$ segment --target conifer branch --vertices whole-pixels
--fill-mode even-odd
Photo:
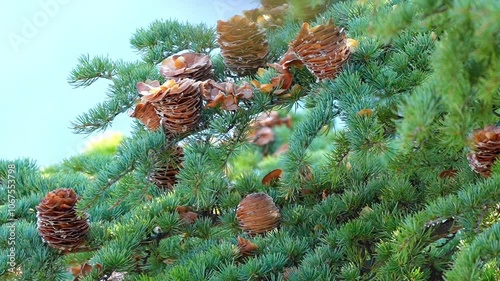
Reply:
[[[285,155],[283,160],[285,165],[284,174],[282,181],[283,188],[279,188],[281,192],[286,199],[294,200],[300,189],[301,182],[308,170],[307,165],[305,160],[307,149],[318,133],[324,126],[330,124],[339,113],[335,105],[333,96],[329,94],[329,82],[325,82],[321,85],[322,89],[318,95],[316,107],[313,108],[305,121],[297,126],[290,137],[289,150]]]
[[[98,104],[87,112],[77,117],[77,120],[71,123],[71,127],[75,133],[82,134],[89,134],[96,131],[104,131],[110,126],[115,117],[131,108],[134,104],[139,95],[136,88],[136,81],[144,81],[147,79],[160,79],[160,75],[154,66],[143,63],[125,63],[121,62],[116,64],[115,75],[110,86],[107,94],[109,98],[105,101]]]
[[[175,20],[169,20],[163,21],[157,20],[150,24],[149,28],[145,28],[138,29],[131,39],[131,45],[141,53],[144,61],[153,64],[157,64],[167,57],[180,51],[189,49],[195,52],[208,54],[217,47],[215,40],[215,29],[208,27],[204,24],[193,25],[189,23],[181,23]]]
[[[93,83],[100,78],[111,80],[116,73],[116,66],[109,58],[105,57],[95,57],[91,59],[89,55],[81,55],[78,59],[78,63],[76,67],[71,71],[68,79],[68,83],[74,87],[85,87],[89,86]]]
[[[495,261],[498,257],[498,250],[496,249],[495,242],[500,240],[500,223],[497,222],[476,237],[474,239],[471,243],[464,247],[458,252],[452,268],[448,271],[445,274],[447,280],[455,280],[459,281],[472,280],[480,280],[486,278],[495,274],[498,269]]]

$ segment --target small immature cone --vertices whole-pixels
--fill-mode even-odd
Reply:
[[[298,35],[294,41],[290,43],[290,51],[295,53],[302,63],[319,79],[334,79],[339,72],[342,66],[349,59],[350,52],[346,36],[343,30],[335,26],[331,20],[328,23],[310,28],[309,23],[304,23]],[[296,60],[289,60],[292,62]]]
[[[198,214],[194,212],[190,211],[190,210],[189,206],[178,206],[176,209],[177,213],[179,214],[179,218],[187,224],[193,224],[198,218]]]
[[[73,281],[78,281],[80,280],[87,275],[95,268],[100,272],[101,272],[103,268],[101,264],[97,263],[93,266],[91,265],[87,262],[84,263],[84,264],[71,267],[70,271],[74,277]]]
[[[239,236],[238,237],[238,246],[239,252],[241,256],[245,257],[253,255],[258,248],[255,244],[248,240]]]
[[[500,156],[500,127],[496,126],[487,126],[482,130],[476,131],[473,136],[474,144],[475,147],[474,152],[468,154],[467,157],[470,167],[476,172],[488,178],[490,175],[493,164]]]
[[[198,81],[202,81],[212,79],[214,75],[214,72],[210,58],[208,55],[190,52],[185,52],[187,53],[173,55],[163,60],[162,64],[160,68],[160,73],[167,79],[173,79],[175,80],[185,78],[189,78]]]
[[[37,213],[37,225],[38,231],[43,241],[53,248],[66,251],[70,251],[82,245],[89,229],[88,215],[82,218],[77,215],[75,206],[79,198],[73,190],[68,188],[61,188],[52,191],[47,194],[36,207]]]
[[[179,172],[180,167],[182,167],[183,150],[182,147],[177,147],[170,151],[170,156],[168,159],[164,159],[159,155],[153,155],[154,161],[154,167],[148,176],[148,180],[153,183],[159,188],[165,190],[173,190],[174,185],[177,183],[177,175]]]
[[[255,73],[258,68],[265,65],[269,48],[265,30],[256,23],[243,16],[237,15],[226,21],[219,20],[217,24],[218,41],[224,61],[228,68],[240,75],[247,75]]]
[[[280,221],[281,217],[279,210],[270,196],[262,192],[247,195],[239,204],[236,211],[236,216],[240,226],[245,231],[246,231],[252,235],[261,234],[271,230],[277,227]]]

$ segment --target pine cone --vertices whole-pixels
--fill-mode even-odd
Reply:
[[[175,134],[182,134],[190,132],[197,127],[201,119],[202,102],[201,98],[200,83],[191,79],[185,78],[177,81],[173,80],[167,80],[164,84],[157,86],[159,81],[153,81],[149,84],[143,83],[138,83],[137,87],[141,94],[143,104],[151,103],[160,117],[162,125],[166,131]]]
[[[252,126],[257,128],[262,127],[271,127],[271,128],[276,126],[285,125],[289,128],[293,127],[292,126],[292,119],[290,115],[286,117],[279,117],[279,113],[276,111],[272,111],[268,113],[266,112],[261,113],[258,117],[256,121]]]
[[[336,77],[342,66],[350,56],[349,48],[345,34],[343,30],[336,27],[331,21],[324,25],[320,25],[310,28],[309,23],[304,23],[298,35],[294,41],[290,43],[290,48],[289,52],[294,52],[300,60],[318,79],[332,79]],[[288,54],[288,60],[295,63],[297,59],[289,59],[292,55]]]
[[[154,107],[151,103],[139,103],[141,104],[137,104],[134,110],[129,116],[134,117],[138,119],[150,130],[155,130],[160,127],[160,118],[156,112],[155,108]]]
[[[252,130],[249,134],[247,138],[248,141],[259,146],[264,146],[268,144],[273,143],[275,140],[275,135],[271,127],[262,127],[261,128]]]
[[[184,78],[189,78],[198,81],[202,81],[212,79],[214,75],[214,71],[212,67],[212,63],[208,55],[190,52],[181,54],[173,55],[163,60],[162,65],[160,69],[160,73],[167,79],[172,79],[176,80]]]
[[[239,253],[243,257],[252,256],[258,248],[258,246],[246,239],[239,236],[237,237]]]
[[[169,155],[165,160],[164,155],[153,155],[155,163],[153,169],[148,176],[148,180],[153,183],[159,188],[166,190],[173,190],[173,186],[177,183],[177,175],[182,165],[183,151],[182,147],[178,147],[172,150],[168,153]]]
[[[292,125],[292,121],[291,116],[280,118],[277,111],[273,111],[269,113],[264,113],[260,114],[256,121],[251,125],[252,130],[250,132],[247,138],[249,142],[262,146],[272,143],[275,139],[275,135],[272,129],[275,126],[279,126],[285,124],[290,129]]]
[[[236,110],[239,108],[238,104],[240,99],[249,99],[253,97],[253,89],[248,83],[244,83],[239,86],[234,83],[230,82],[226,82],[218,83],[212,80],[209,80],[202,83],[201,86],[202,95],[204,100],[208,101],[206,107],[215,107],[220,105],[222,109],[231,111]]]
[[[482,130],[476,131],[473,137],[475,145],[475,152],[467,155],[470,167],[476,172],[486,177],[489,177],[491,172],[491,168],[493,164],[500,156],[500,127],[496,126],[487,126]]]
[[[243,230],[248,232],[252,235],[261,234],[276,228],[280,221],[281,216],[279,210],[270,196],[261,192],[247,195],[239,204],[236,211],[236,215],[240,226]]]
[[[179,214],[179,218],[184,222],[187,224],[193,224],[198,218],[198,214],[194,212],[192,212],[190,207],[188,206],[178,206],[176,209],[177,213]]]
[[[240,75],[246,75],[254,73],[260,67],[265,65],[269,48],[265,30],[256,23],[251,21],[245,17],[237,15],[226,21],[219,20],[217,24],[218,41],[224,61],[228,68]]]
[[[82,244],[89,230],[88,214],[83,218],[78,217],[76,211],[75,206],[79,198],[75,192],[71,189],[65,188],[61,188],[50,192],[41,200],[40,204],[35,207],[37,211],[37,223],[38,231],[43,241],[47,243],[50,247],[61,250],[70,251],[76,248]]]

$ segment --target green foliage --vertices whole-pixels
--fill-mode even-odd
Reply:
[[[143,60],[148,63],[155,64],[159,63],[165,58],[180,51],[188,49],[200,53],[209,53],[217,47],[215,40],[215,29],[202,24],[195,25],[188,23],[181,23],[175,20],[156,20],[146,28],[139,28],[131,38],[131,45],[142,54]]]
[[[116,71],[116,67],[110,59],[106,57],[95,57],[91,59],[88,54],[79,57],[78,62],[78,67],[72,70],[68,79],[68,83],[76,87],[85,87],[90,85],[100,78],[112,79]]]
[[[496,1],[438,1],[416,0],[412,1],[313,1],[328,6],[311,21],[311,27],[330,19],[359,43],[337,78],[319,81],[305,68],[292,68],[293,81],[303,88],[287,99],[255,90],[253,99],[239,103],[240,110],[228,112],[218,108],[204,109],[200,128],[188,136],[167,136],[161,131],[149,131],[136,121],[132,136],[101,145],[42,171],[30,160],[0,161],[0,249],[1,253],[0,274],[15,278],[8,265],[10,225],[16,224],[18,276],[24,280],[72,280],[67,268],[87,262],[104,266],[101,272],[95,268],[83,280],[97,280],[105,274],[127,272],[125,280],[499,280],[499,238],[500,164],[496,163],[488,179],[471,172],[466,158],[472,130],[499,122],[500,96],[498,70],[500,6]],[[156,65],[167,56],[185,49],[208,53],[216,47],[214,30],[203,25],[182,24],[172,20],[154,22],[147,28],[137,30],[131,41],[142,57],[141,61],[129,63],[98,57],[81,56],[68,81],[76,87],[88,86],[101,77],[109,80],[108,99],[78,118],[73,125],[75,132],[89,133],[107,128],[116,116],[132,107],[138,97],[136,82],[161,79]],[[88,212],[91,228],[87,239],[88,253],[61,253],[43,244],[37,233],[35,207],[46,193],[60,187],[72,187],[79,195],[78,212]],[[264,192],[271,196],[280,210],[281,220],[279,227],[265,234],[252,237],[240,229],[234,213],[240,201],[252,192]],[[147,180],[154,164],[150,154],[177,145],[183,146],[182,167],[177,175],[178,181],[172,191],[160,190]],[[273,111],[293,116],[293,127],[274,126],[275,142],[263,147],[247,142],[259,113]],[[302,21],[288,13],[282,26],[268,31],[271,62],[279,61],[300,28]],[[230,79],[220,54],[211,55],[217,81]],[[236,78],[237,83],[254,79],[264,85],[279,74],[271,69],[262,75]],[[244,256],[238,247],[238,236],[249,240],[258,247],[253,253]],[[269,185],[262,184],[262,177],[276,168],[284,170],[281,179]],[[15,174],[15,207],[9,207],[9,179]],[[279,156],[273,155],[285,143],[289,149]],[[186,219],[182,208],[187,208],[196,219]]]

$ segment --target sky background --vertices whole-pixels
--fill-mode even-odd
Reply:
[[[0,159],[32,158],[42,167],[58,163],[65,158],[81,153],[89,141],[102,133],[90,135],[75,135],[70,128],[70,122],[105,98],[107,83],[99,81],[86,88],[73,89],[67,82],[68,75],[76,65],[77,59],[81,54],[100,55],[108,55],[111,59],[136,60],[141,58],[130,46],[129,39],[138,28],[146,27],[156,19],[174,19],[196,23],[203,22],[214,27],[218,19],[227,19],[243,10],[258,6],[258,1],[248,0],[185,0],[181,1],[165,0],[161,1],[153,0],[140,1],[94,0],[83,1],[69,0],[28,0],[26,1],[1,1],[0,6],[0,53],[1,71],[0,80],[2,87],[0,91],[1,102],[0,119]],[[119,132],[129,135],[131,120],[125,113],[116,118],[108,133]]]

